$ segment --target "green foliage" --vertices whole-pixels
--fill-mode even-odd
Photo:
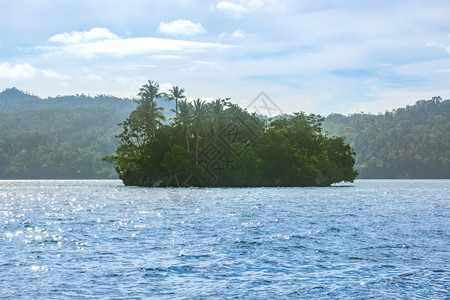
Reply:
[[[343,136],[350,145],[356,150],[356,166],[361,178],[450,178],[450,100],[443,101],[440,97],[435,97],[427,101],[423,100],[419,101],[414,105],[377,115],[355,114],[348,117],[336,114],[328,116],[324,123],[324,129],[332,136]]]
[[[238,143],[234,145],[241,153],[225,171],[224,177],[222,181],[223,185],[238,186],[257,186],[261,182],[263,173],[261,167],[262,161],[258,154],[251,148],[246,146]]]
[[[123,99],[107,95],[98,95],[94,97],[82,94],[81,95],[59,96],[42,99],[34,95],[13,88],[3,90],[0,94],[0,111],[5,112],[12,112],[36,110],[44,110],[58,108],[67,108],[90,107],[94,106],[106,108],[128,113],[132,111],[135,107],[135,103],[129,99]]]
[[[156,99],[160,98],[165,95],[159,92],[159,83],[155,81],[150,81],[149,79],[148,83],[142,86],[139,93],[140,99],[136,101],[138,105],[132,116],[136,122],[142,124],[144,131],[146,139],[149,140],[154,135],[157,128],[162,125],[162,121],[165,121],[165,118],[162,112],[163,108],[157,105]]]
[[[327,186],[340,181],[353,181],[358,173],[353,169],[354,161],[354,153],[342,138],[327,138],[321,134],[321,123],[324,119],[319,116],[300,113],[288,117],[266,122],[226,100],[220,99],[209,103],[198,99],[190,103],[182,99],[178,104],[178,111],[171,124],[154,126],[149,130],[148,124],[156,119],[146,119],[141,111],[147,111],[141,103],[122,124],[122,131],[119,135],[119,145],[114,154],[103,159],[113,164],[120,177],[126,185],[155,186]],[[155,82],[149,80],[149,86],[155,86]]]
[[[111,108],[89,107],[68,108],[60,107],[56,108],[16,112],[0,113],[0,179],[51,179],[60,178],[64,179],[89,178],[116,178],[117,176],[111,166],[100,159],[111,152],[118,146],[114,135],[119,133],[115,126],[125,115]]]
[[[111,154],[119,146],[116,137],[120,132],[116,125],[127,117],[137,106],[134,101],[106,95],[100,95],[93,97],[83,94],[42,99],[14,88],[6,89],[0,93],[0,179],[31,179],[60,178],[66,179],[87,178],[117,178],[117,174],[112,165],[102,161],[102,157]],[[130,145],[144,138],[141,127],[140,123],[134,121],[129,124],[130,128],[137,136],[130,136]],[[162,97],[155,103],[148,103],[157,108],[155,118],[159,121],[160,107],[172,108]],[[133,114],[141,115],[132,118],[141,118],[145,115],[141,112]],[[160,122],[155,126],[163,126]]]
[[[119,132],[116,124],[125,118],[137,105],[129,99],[122,99],[111,96],[103,95],[92,97],[85,95],[61,96],[43,99],[21,91],[15,88],[6,89],[0,93],[0,179],[33,179],[60,178],[64,179],[87,178],[117,178],[114,168],[100,159],[115,150],[118,144],[115,137]]]
[[[175,112],[177,116],[178,113],[178,101],[183,100],[187,99],[186,98],[184,94],[185,90],[176,86],[175,86],[171,89],[169,89],[169,93],[165,95],[169,101],[175,101],[176,105]]]

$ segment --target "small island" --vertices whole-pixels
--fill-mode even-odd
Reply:
[[[226,99],[220,99],[210,102],[198,99],[191,102],[187,101],[183,89],[175,86],[166,94],[159,91],[158,81],[148,81],[140,90],[136,108],[125,121],[119,124],[123,129],[119,136],[119,145],[114,154],[103,158],[107,162],[112,163],[124,184],[132,186],[167,187],[263,187],[278,186],[282,187],[325,186],[344,181],[353,182],[357,175],[353,149],[340,137],[328,137],[322,133],[321,124],[324,119],[319,115],[300,113],[276,117],[272,119],[252,114]],[[175,102],[174,116],[167,121],[158,102],[162,98]]]

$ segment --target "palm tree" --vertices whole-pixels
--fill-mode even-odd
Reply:
[[[176,104],[176,108],[175,110],[177,116],[178,114],[178,100],[182,100],[186,99],[185,95],[183,93],[186,91],[182,88],[177,87],[179,86],[175,86],[170,89],[168,94],[166,94],[166,95],[170,102],[170,100],[175,100]]]
[[[191,103],[189,103],[185,100],[184,100],[179,103],[179,112],[175,118],[174,118],[176,126],[180,126],[184,129],[185,133],[186,140],[187,146],[187,150],[189,153],[190,149],[188,131],[189,126],[192,124],[193,118],[193,107]]]
[[[141,98],[135,102],[137,102],[138,106],[136,109],[138,116],[142,118],[144,122],[144,126],[147,138],[148,140],[153,135],[157,128],[157,127],[162,125],[161,121],[165,121],[165,118],[162,112],[163,108],[158,106],[156,100],[165,94],[159,92],[159,84],[157,81],[153,81],[149,80],[147,84],[145,84],[140,88],[140,92],[138,94]]]
[[[138,96],[140,96],[144,98],[155,99],[164,96],[164,93],[160,93],[159,90],[159,83],[156,81],[154,81],[148,80],[148,83],[143,85],[140,89],[140,91],[138,94]]]
[[[203,122],[206,118],[208,113],[208,108],[205,101],[200,101],[202,100],[198,99],[193,102],[192,109],[194,110],[192,111],[193,115],[193,126],[196,131],[196,165],[198,165],[199,149],[199,134],[202,129],[203,131]]]
[[[222,127],[223,123],[223,118],[221,117],[224,111],[226,104],[225,100],[221,99],[216,99],[216,100],[209,103],[207,105],[209,108],[210,115],[210,119],[208,123],[211,123],[211,127],[210,127],[212,135],[217,134]]]

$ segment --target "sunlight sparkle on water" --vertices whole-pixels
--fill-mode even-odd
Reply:
[[[294,298],[403,298],[448,298],[450,282],[449,257],[450,181],[358,181],[352,186],[324,188],[202,189],[158,189],[126,188],[118,181],[0,181],[0,267],[0,298],[71,298],[81,294],[88,298]]]

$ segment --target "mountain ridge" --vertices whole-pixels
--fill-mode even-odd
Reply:
[[[60,96],[43,98],[18,89],[15,87],[7,88],[0,92],[0,112],[10,112],[28,110],[37,110],[58,107],[70,107],[95,106],[104,106],[116,109],[123,112],[131,112],[136,106],[134,99],[124,98],[120,98],[109,95],[97,95],[93,97],[89,95],[81,94]],[[164,102],[160,104],[164,107]]]

